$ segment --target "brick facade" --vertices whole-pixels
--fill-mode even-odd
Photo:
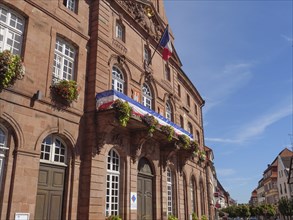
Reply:
[[[202,115],[203,99],[181,68],[181,62],[174,48],[172,57],[167,62],[162,59],[162,48],[158,48],[149,66],[145,65],[144,52],[146,47],[152,55],[167,23],[162,0],[142,1],[103,0],[100,1],[79,0],[74,11],[65,6],[63,0],[46,1],[42,0],[27,0],[23,1],[5,0],[0,3],[2,8],[7,8],[25,19],[21,56],[24,62],[26,74],[22,80],[18,80],[13,87],[3,90],[0,94],[0,126],[6,138],[5,145],[5,156],[1,186],[0,219],[14,219],[16,213],[30,213],[30,219],[35,219],[36,200],[40,193],[41,164],[46,164],[45,160],[40,160],[43,141],[51,135],[60,138],[67,149],[61,213],[61,219],[105,219],[107,191],[107,159],[110,151],[114,149],[119,157],[119,215],[124,219],[138,219],[138,209],[131,209],[131,192],[138,192],[139,161],[146,160],[151,172],[151,219],[167,219],[168,209],[167,170],[170,169],[173,176],[172,203],[172,213],[180,219],[189,219],[192,212],[190,184],[193,177],[195,181],[194,196],[195,212],[199,217],[203,215],[209,216],[209,209],[206,168],[205,163],[199,164],[197,157],[192,157],[175,148],[176,141],[167,142],[157,130],[152,137],[148,135],[147,128],[139,118],[132,117],[125,128],[118,123],[113,110],[97,111],[95,94],[112,89],[112,70],[115,66],[122,72],[124,83],[123,93],[134,99],[138,94],[138,101],[142,102],[142,88],[145,82],[152,92],[152,109],[165,117],[167,101],[171,104],[173,122],[180,125],[180,115],[183,120],[182,127],[190,132],[199,143],[199,148],[203,149],[204,144]],[[50,91],[55,55],[56,38],[62,38],[76,49],[74,68],[74,78],[80,89],[78,100],[65,110],[58,110],[51,104]],[[116,31],[117,23],[123,28],[123,39],[117,38]],[[166,68],[170,70],[170,79],[165,74]],[[147,12],[152,13],[148,18]]]

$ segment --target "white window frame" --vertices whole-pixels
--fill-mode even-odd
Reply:
[[[144,82],[142,89],[142,104],[150,109],[152,109],[152,94],[149,86],[145,83]]]
[[[124,83],[125,83],[122,72],[120,69],[115,66],[113,66],[112,71],[112,89],[122,93],[124,93]]]
[[[190,184],[191,201],[191,209],[192,213],[195,213],[195,192],[194,188],[195,188],[194,180],[192,177]]]
[[[118,153],[115,149],[112,148],[109,152],[107,158],[107,167],[106,192],[105,211],[105,215],[108,216],[115,215],[119,215],[119,189],[120,183],[119,185],[120,179],[120,157]]]
[[[173,183],[174,185],[173,180],[173,176],[171,171],[170,168],[167,168],[167,214],[168,216],[171,215],[175,214],[173,212]]]
[[[62,139],[57,136],[58,135],[50,134],[52,135],[48,135],[43,141],[41,145],[41,150],[40,161],[44,163],[57,164],[57,165],[66,166],[67,162],[67,148],[65,144]],[[55,160],[55,156],[59,156],[59,160],[57,161]],[[64,161],[60,161],[61,156],[63,159],[64,157]],[[49,140],[49,144],[48,144],[44,141]],[[47,158],[44,156],[46,155],[50,156]],[[65,153],[60,153],[63,151]],[[56,152],[59,151],[59,153]],[[49,151],[46,150],[48,149]]]
[[[76,49],[72,44],[60,37],[57,37],[56,39],[54,56],[53,73],[53,80],[52,78],[53,83],[57,82],[64,79],[67,80],[73,80],[75,76],[74,77],[75,67],[75,62],[77,50]]]
[[[63,3],[65,7],[74,12],[76,12],[77,6],[77,0],[64,0]]]
[[[168,100],[166,103],[166,118],[170,121],[172,121],[172,109],[170,104]]]
[[[25,19],[17,13],[11,9],[1,4],[0,5],[0,52],[5,50],[9,50],[10,51],[14,54],[21,55],[22,46],[24,33]],[[6,16],[3,14],[3,10],[7,12]],[[6,17],[6,21],[3,21],[4,17]],[[8,43],[9,41],[11,44],[10,46]],[[18,44],[18,46],[15,45]]]
[[[150,52],[150,50],[146,47],[148,46],[144,46],[144,61],[148,64],[150,60],[151,57]]]
[[[116,22],[115,33],[116,38],[121,39],[119,40],[124,41],[124,29],[122,25],[123,24],[121,24],[118,22]]]
[[[2,182],[4,170],[5,160],[5,155],[6,155],[9,148],[7,148],[7,140],[8,134],[6,129],[0,125],[0,157],[0,192],[2,187]]]

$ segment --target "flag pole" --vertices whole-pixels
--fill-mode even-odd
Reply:
[[[149,61],[148,60],[147,66],[149,66],[150,62],[151,64],[152,59],[154,56],[154,55],[158,48],[161,42],[163,37],[165,34],[165,33],[167,30],[169,26],[169,25],[168,23],[161,37],[159,42],[156,47],[155,50],[152,55]]]

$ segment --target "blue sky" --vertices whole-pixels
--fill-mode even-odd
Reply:
[[[253,190],[257,185],[267,165],[271,163],[282,149],[291,145],[289,134],[293,134],[292,121],[293,84],[292,79],[292,52],[293,48],[292,33],[292,1],[272,1],[266,0],[258,1],[232,0],[228,1],[170,0],[165,0],[165,8],[171,29],[175,37],[174,45],[183,65],[183,69],[199,91],[206,102],[203,110],[205,137],[205,144],[213,149],[215,157],[215,164],[218,178],[223,186],[238,203],[247,203]]]

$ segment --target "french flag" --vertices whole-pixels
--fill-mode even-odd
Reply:
[[[171,57],[172,53],[172,47],[170,38],[168,28],[168,24],[162,36],[159,44],[163,47],[163,53],[162,55],[164,60],[166,61]]]

